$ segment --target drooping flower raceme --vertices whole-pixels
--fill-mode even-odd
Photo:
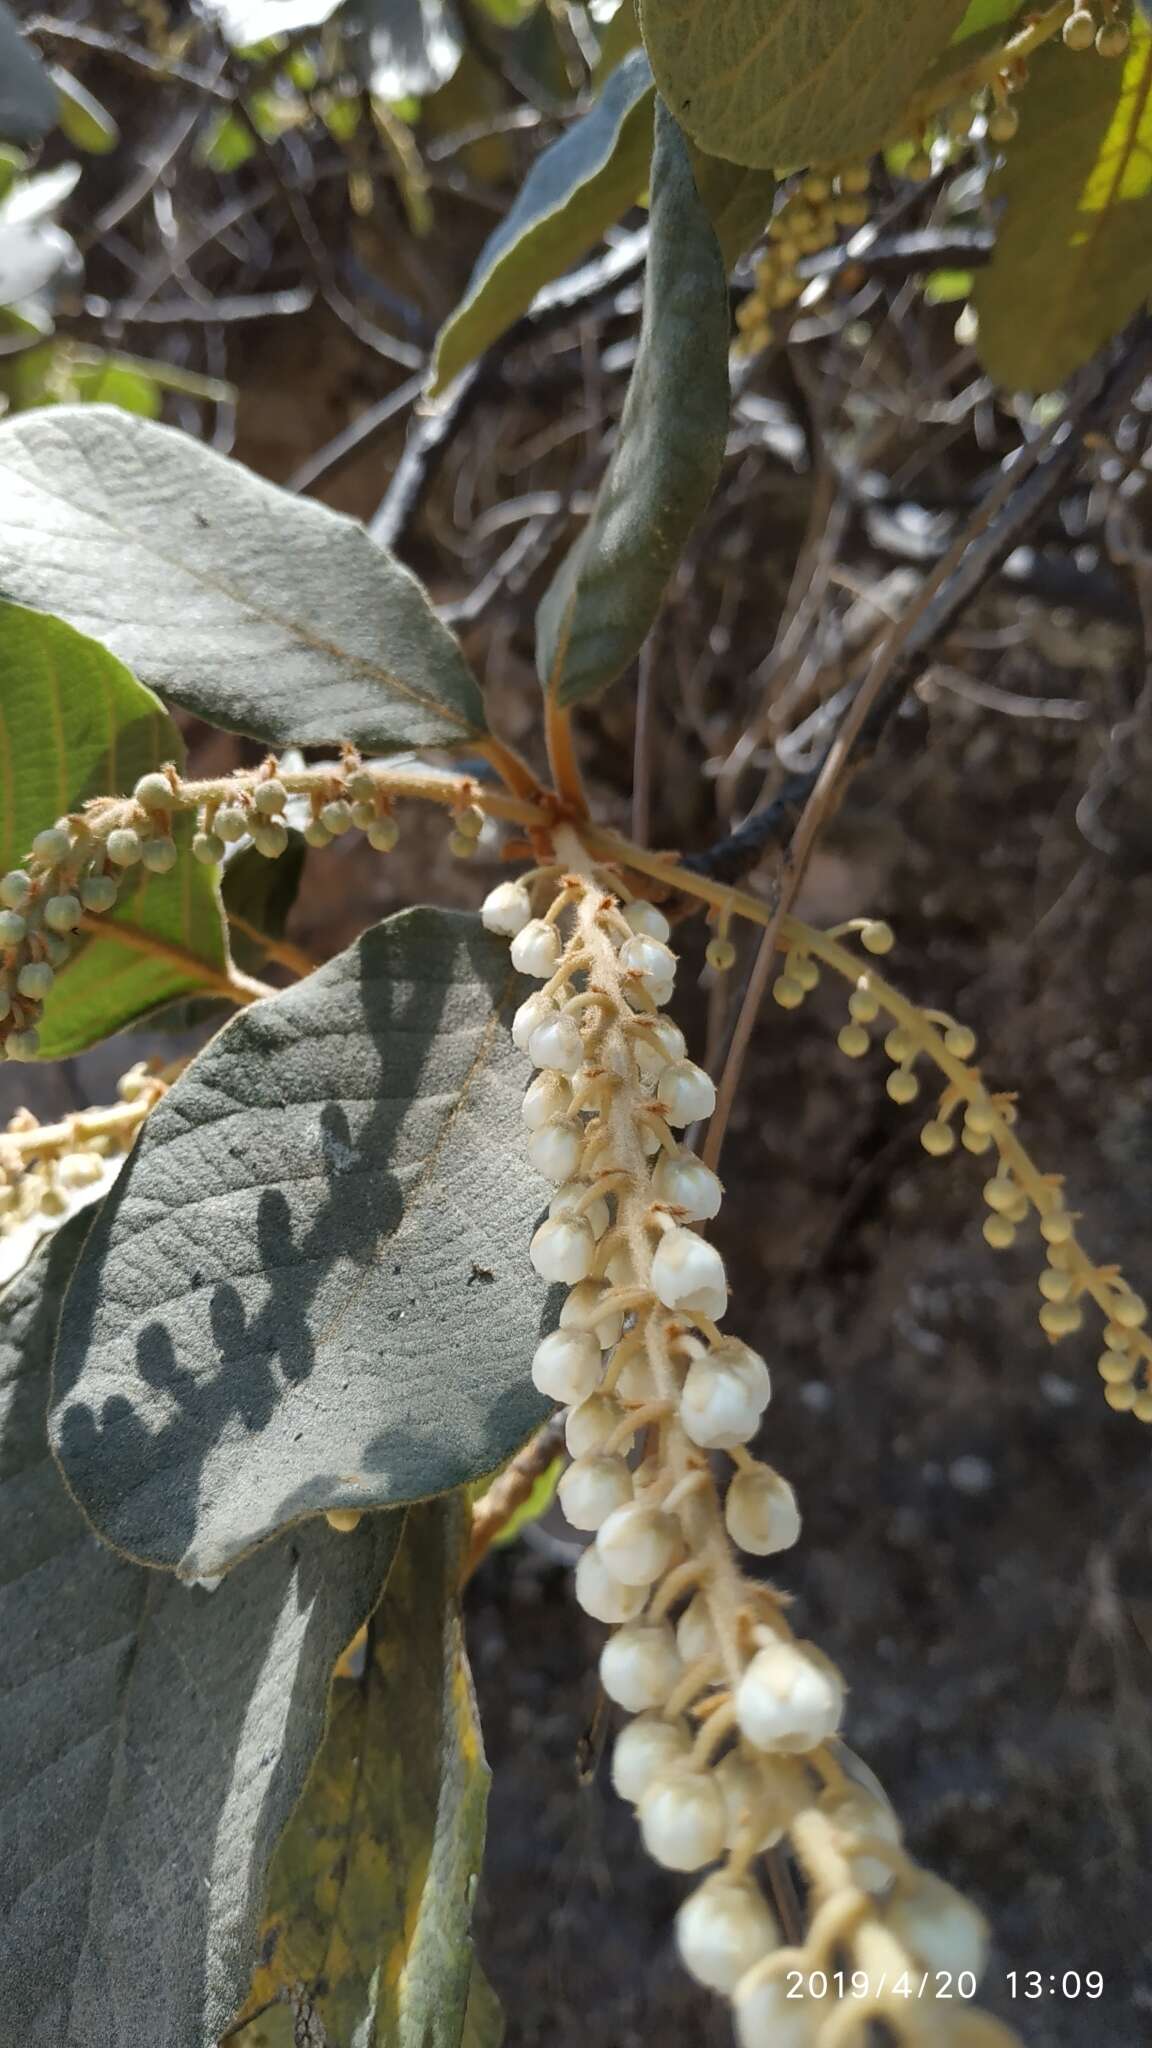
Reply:
[[[822,1650],[793,1636],[777,1593],[744,1575],[735,1550],[770,1557],[797,1541],[801,1517],[788,1480],[749,1454],[772,1392],[766,1361],[719,1325],[729,1307],[724,1261],[697,1228],[719,1210],[722,1185],[677,1135],[715,1105],[711,1079],[689,1059],[681,1031],[659,1009],[673,988],[676,963],[667,921],[655,905],[621,902],[588,872],[571,873],[541,915],[533,915],[524,884],[500,884],[482,908],[487,928],[510,938],[517,967],[544,983],[518,1009],[512,1035],[536,1069],[523,1101],[529,1157],[554,1192],[529,1249],[538,1274],[569,1288],[557,1330],[540,1341],[530,1367],[538,1389],[567,1408],[566,1439],[572,1461],[559,1490],[570,1523],[591,1537],[575,1574],[579,1604],[611,1628],[599,1669],[606,1694],[631,1716],[614,1748],[613,1784],[636,1811],[647,1850],[670,1870],[703,1874],[677,1916],[677,1943],[686,1968],[703,1984],[731,1998],[741,2048],[846,2048],[866,2041],[869,2018],[882,2018],[899,2042],[994,2048],[1014,2037],[967,2006],[983,1961],[984,1923],[961,1896],[911,1863],[881,1789],[838,1737],[846,1688]],[[801,1946],[789,1946],[762,1884],[761,1858],[786,1840],[805,1893],[808,1930]],[[902,1991],[939,1969],[953,1972],[950,2001]],[[727,1459],[727,1483],[717,1485],[713,1455]]]

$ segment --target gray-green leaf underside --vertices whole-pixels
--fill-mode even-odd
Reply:
[[[378,1598],[401,1530],[403,1515],[373,1516],[351,1538],[314,1525],[270,1545],[211,1593],[128,1562],[97,1541],[67,1493],[49,1453],[45,1425],[52,1340],[63,1288],[90,1219],[75,1218],[0,1299],[0,1617],[6,1679],[0,1711],[0,1805],[4,1814],[4,1852],[0,1860],[0,2007],[4,2039],[31,2048],[211,2048],[246,1992],[270,1860],[321,1740],[332,1664]]]
[[[458,744],[486,730],[480,692],[454,638],[433,614],[421,586],[353,521],[271,485],[177,431],[108,407],[88,406],[33,410],[0,428],[0,593],[57,614],[104,643],[161,696],[219,725],[277,745],[351,741],[369,750]]]
[[[900,115],[911,92],[965,14],[966,0],[705,0],[639,0],[640,21],[657,85],[688,132],[705,149],[746,165],[784,170],[808,162],[844,162],[879,147]]]
[[[563,706],[597,693],[618,676],[638,652],[659,609],[666,583],[698,518],[712,495],[723,458],[729,409],[729,314],[724,260],[707,211],[696,189],[684,137],[662,101],[657,100],[651,226],[640,342],[613,453],[587,524],[545,595],[537,616],[537,664],[543,682]]]
[[[386,921],[304,982],[245,1011],[209,1046],[158,1107],[91,1235],[71,1286],[57,1358],[52,1440],[71,1488],[98,1529],[131,1555],[193,1575],[219,1572],[265,1537],[306,1513],[332,1506],[389,1506],[449,1490],[497,1468],[545,1412],[527,1374],[546,1293],[528,1265],[527,1243],[546,1191],[524,1162],[519,1107],[527,1069],[507,1036],[508,1012],[524,993],[503,946],[467,915],[415,910]]]
[[[461,303],[446,322],[437,341],[431,389],[437,393],[525,312],[537,291],[577,262],[637,199],[647,182],[651,141],[652,72],[642,49],[632,52],[607,79],[594,106],[536,160],[506,218],[485,243]]]
[[[57,117],[57,97],[51,79],[22,32],[17,19],[4,0],[0,0],[0,141],[23,143],[40,141],[55,125]]]

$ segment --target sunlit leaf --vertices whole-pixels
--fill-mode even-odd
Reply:
[[[36,833],[96,795],[129,794],[140,775],[169,761],[183,763],[183,741],[160,703],[106,649],[52,616],[0,601],[0,873],[23,860]],[[184,856],[168,875],[152,874],[140,866],[125,871],[118,904],[81,937],[72,958],[60,968],[39,1029],[43,1054],[55,1058],[82,1050],[167,1002],[221,982],[229,965],[220,905],[212,880],[186,852],[191,823],[176,826]]]
[[[619,675],[639,650],[658,610],[668,578],[697,519],[711,497],[722,464],[729,408],[729,313],[724,262],[709,218],[696,189],[683,136],[662,102],[658,100],[649,251],[640,344],[613,453],[586,527],[541,602],[537,618],[537,665],[547,690],[564,706],[596,693]]]
[[[809,162],[842,162],[879,145],[924,71],[947,42],[965,13],[965,0],[750,0],[639,0],[640,21],[658,87],[690,135],[706,150],[746,165],[780,169]]]
[[[485,730],[480,692],[454,638],[433,614],[420,584],[353,521],[275,487],[172,429],[103,407],[60,407],[0,425],[0,588],[19,600],[57,612],[107,644],[159,695],[231,730],[246,732],[274,744],[352,741],[374,751],[472,740]]]
[[[129,1553],[194,1575],[222,1570],[268,1534],[317,1509],[393,1505],[453,1489],[499,1467],[546,1412],[527,1375],[546,1300],[526,1253],[544,1189],[524,1162],[518,1122],[525,1063],[508,1038],[508,1013],[525,992],[502,945],[468,915],[416,910],[387,920],[300,984],[243,1012],[202,1053],[153,1114],[88,1243],[71,1288],[58,1357],[53,1439],[72,1490],[97,1527]]]
[[[1152,30],[1143,19],[1132,21],[1130,54],[1124,61],[1070,58],[1062,48],[1040,50],[1018,100],[1020,130],[993,185],[1004,210],[991,265],[977,279],[973,300],[979,320],[978,350],[991,377],[1006,387],[1042,391],[1059,385],[1121,327],[1152,291]]]
[[[370,1516],[351,1537],[314,1525],[266,1548],[213,1593],[131,1564],[97,1541],[66,1492],[48,1449],[45,1428],[52,1344],[63,1289],[90,1218],[75,1218],[0,1298],[0,1612],[6,1680],[0,1706],[0,1801],[6,1818],[0,1872],[0,2009],[12,2048],[184,2048],[214,2042],[245,1993],[270,1859],[321,1740],[331,1671],[337,1654],[378,1598],[399,1532],[400,1516]]]
[[[441,331],[436,346],[431,389],[438,393],[526,310],[537,290],[573,266],[638,197],[648,180],[651,141],[651,76],[644,52],[636,51],[608,79],[594,107],[538,158],[510,211],[483,248],[463,299]]]
[[[105,108],[82,84],[61,68],[53,66],[51,75],[58,97],[58,122],[65,136],[74,146],[91,154],[106,154],[115,148],[120,138],[120,132],[115,121]]]
[[[369,1622],[363,1676],[336,1681],[328,1730],[301,1801],[274,1859],[260,1948],[261,1960],[230,2048],[257,2048],[263,2013],[297,1986],[332,2044],[362,2041],[402,2048],[497,2048],[500,2035],[496,2004],[476,1971],[469,1932],[473,1897],[482,1859],[488,1780],[463,1644],[457,1593],[469,1519],[459,1496],[411,1508],[383,1603]]]

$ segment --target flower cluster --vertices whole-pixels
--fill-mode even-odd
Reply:
[[[568,1289],[556,1329],[539,1343],[531,1367],[536,1386],[568,1410],[565,1428],[571,1463],[558,1489],[568,1520],[591,1537],[576,1570],[576,1596],[587,1613],[612,1627],[599,1664],[605,1692],[633,1718],[615,1743],[613,1783],[635,1807],[646,1848],[667,1869],[705,1875],[677,1915],[682,1960],[697,1980],[732,1999],[741,2048],[806,2048],[863,2038],[869,2017],[883,2017],[901,2042],[996,2043],[1012,2037],[968,2011],[963,2036],[933,1999],[915,2006],[887,1987],[937,1969],[978,1976],[986,1948],[983,1920],[958,1894],[912,1865],[883,1792],[838,1740],[845,1685],[816,1645],[795,1639],[776,1591],[743,1575],[735,1552],[771,1557],[796,1542],[801,1518],[788,1480],[749,1453],[772,1390],[765,1360],[721,1328],[730,1291],[722,1258],[696,1227],[718,1213],[722,1185],[677,1135],[712,1109],[714,1090],[664,1011],[677,971],[667,921],[650,902],[623,903],[589,872],[565,874],[542,916],[523,882],[501,883],[481,909],[486,927],[509,938],[515,966],[543,984],[516,1011],[512,1037],[536,1070],[523,1104],[530,1160],[555,1191],[529,1250],[538,1274]],[[762,1857],[786,1842],[807,1888],[808,1934],[790,1947],[758,1875]],[[787,1971],[799,1969],[809,1985],[831,1969],[828,1998],[790,1996]],[[712,1458],[719,1453],[728,1473],[719,1489]]]
[[[0,1238],[30,1225],[53,1228],[86,1199],[105,1190],[118,1164],[133,1144],[143,1123],[183,1066],[182,1061],[162,1071],[142,1061],[120,1077],[117,1103],[74,1112],[54,1123],[42,1124],[29,1109],[18,1109],[0,1136]]]
[[[1039,1277],[1039,1325],[1052,1342],[1082,1329],[1085,1301],[1094,1300],[1104,1319],[1104,1349],[1097,1363],[1109,1407],[1152,1423],[1152,1339],[1147,1330],[1148,1308],[1115,1267],[1095,1263],[1077,1240],[1075,1213],[1067,1208],[1061,1179],[1039,1172],[1016,1133],[1017,1113],[1013,1097],[989,1092],[974,1059],[975,1033],[945,1013],[919,1009],[838,943],[844,935],[857,934],[866,952],[879,956],[891,950],[893,935],[887,923],[857,918],[829,933],[816,933],[791,920],[783,968],[772,989],[776,1002],[786,1009],[798,1009],[821,979],[820,958],[852,983],[847,1021],[838,1032],[837,1046],[849,1059],[863,1059],[873,1047],[873,1027],[883,1024],[883,1051],[892,1065],[885,1085],[892,1101],[911,1106],[922,1094],[918,1067],[930,1062],[943,1074],[945,1085],[919,1134],[928,1155],[942,1159],[960,1151],[987,1158],[993,1169],[984,1183],[984,1239],[993,1250],[1009,1250],[1032,1219],[1038,1227],[1044,1261]]]

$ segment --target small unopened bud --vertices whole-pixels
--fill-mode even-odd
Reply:
[[[344,798],[333,798],[322,805],[319,814],[320,821],[331,836],[341,836],[351,829],[352,823],[351,807]]]
[[[617,1625],[634,1619],[642,1610],[648,1597],[646,1588],[627,1586],[608,1572],[593,1544],[582,1555],[576,1567],[574,1587],[577,1602],[586,1614],[608,1625]]]
[[[353,1509],[336,1508],[325,1511],[325,1520],[332,1529],[340,1533],[351,1533],[358,1527],[362,1519],[362,1511]]]
[[[662,1202],[684,1211],[690,1220],[711,1220],[719,1212],[723,1191],[722,1184],[716,1175],[693,1154],[686,1151],[675,1157],[663,1152],[653,1173],[653,1191]]]
[[[652,1781],[639,1803],[638,1817],[645,1846],[656,1861],[669,1869],[691,1871],[716,1860],[723,1852],[726,1819],[723,1798],[711,1775],[680,1768]]]
[[[47,867],[55,867],[67,860],[71,852],[72,844],[69,831],[62,825],[44,829],[36,835],[32,843],[31,856],[37,863]]]
[[[282,812],[287,801],[287,791],[284,785],[278,778],[271,777],[257,784],[253,792],[253,805],[258,812],[267,816],[275,816]]]
[[[656,905],[642,899],[636,899],[623,907],[623,916],[633,933],[646,935],[666,944],[670,936],[671,927],[668,920]]]
[[[715,1766],[715,1776],[725,1801],[727,1816],[726,1847],[747,1843],[750,1836],[756,1853],[762,1853],[779,1842],[792,1811],[783,1788],[775,1786],[773,1773],[779,1768],[766,1758],[749,1756],[736,1747]]]
[[[0,910],[0,948],[11,949],[21,945],[26,937],[27,929],[26,919],[15,910]]]
[[[634,1804],[638,1803],[656,1779],[667,1774],[687,1758],[693,1739],[684,1724],[645,1714],[621,1730],[615,1740],[611,1770],[613,1785],[620,1797]]]
[[[610,1214],[606,1200],[601,1195],[588,1200],[590,1190],[583,1182],[569,1181],[558,1188],[549,1205],[549,1216],[556,1217],[580,1213],[597,1240],[603,1236],[610,1222]]]
[[[23,1030],[11,1032],[3,1042],[5,1052],[8,1058],[19,1061],[27,1061],[35,1058],[39,1050],[39,1034],[33,1027]]]
[[[836,1732],[844,1704],[844,1684],[832,1665],[815,1648],[780,1640],[760,1650],[752,1660],[737,1687],[736,1704],[741,1731],[756,1748],[794,1753],[812,1750]]]
[[[534,1132],[528,1142],[527,1155],[533,1168],[545,1178],[557,1184],[570,1180],[579,1167],[585,1136],[583,1125],[577,1119],[555,1119]]]
[[[311,817],[303,828],[303,837],[309,847],[319,850],[326,848],[331,844],[332,836],[318,817]]]
[[[0,906],[8,910],[18,912],[25,908],[32,894],[31,880],[23,870],[16,869],[9,872],[0,877]]]
[[[669,947],[660,940],[645,934],[638,934],[625,941],[620,951],[620,964],[626,973],[636,975],[658,1000],[671,991],[676,971],[676,958]]]
[[[553,1120],[566,1118],[571,1102],[571,1088],[567,1079],[558,1073],[545,1071],[535,1076],[526,1091],[521,1107],[522,1120],[529,1130],[538,1131]]]
[[[578,1026],[570,1015],[557,1013],[544,1019],[532,1032],[528,1047],[529,1056],[535,1066],[568,1074],[577,1073],[583,1061],[583,1044]]]
[[[736,948],[727,937],[714,936],[709,942],[706,949],[706,962],[716,973],[726,973],[731,971],[736,961]]]
[[[530,1244],[530,1259],[541,1278],[571,1285],[589,1277],[595,1254],[595,1237],[585,1218],[567,1215],[548,1219],[537,1230]]]
[[[649,1587],[672,1565],[680,1550],[679,1529],[674,1519],[660,1510],[637,1502],[616,1508],[601,1526],[597,1538],[597,1551],[607,1570],[627,1586]]]
[[[545,980],[553,974],[559,962],[562,950],[560,936],[554,926],[536,917],[523,926],[512,939],[510,950],[512,963],[519,973]]]
[[[17,992],[28,1001],[43,1002],[50,992],[55,978],[53,968],[46,962],[27,962],[21,969],[17,978]]]
[[[106,843],[106,850],[108,858],[115,866],[125,867],[134,865],[141,860],[142,847],[140,838],[136,831],[131,828],[119,828],[109,833]]]
[[[976,1908],[953,1887],[928,1873],[919,1873],[911,1889],[898,1892],[885,1909],[885,1921],[898,1938],[927,1969],[955,1974],[968,1973],[979,1979],[987,1962],[988,1938],[987,1924]]]
[[[1116,20],[1101,24],[1095,35],[1095,48],[1098,55],[1105,58],[1118,58],[1126,55],[1130,46],[1130,33],[1126,23]]]
[[[602,1369],[602,1356],[599,1345],[589,1332],[571,1330],[557,1330],[540,1341],[534,1354],[531,1367],[533,1383],[541,1393],[562,1404],[570,1406],[584,1401],[597,1387]]]
[[[143,808],[150,811],[169,811],[174,801],[173,789],[167,777],[159,772],[144,774],[136,784],[133,793],[136,802]]]
[[[1077,8],[1066,18],[1061,32],[1063,41],[1066,47],[1075,51],[1085,51],[1093,46],[1096,36],[1096,21],[1092,13],[1086,8]]]
[[[249,818],[247,810],[238,803],[227,803],[220,806],[215,815],[214,828],[217,835],[227,843],[236,843],[247,833],[249,826]]]
[[[874,955],[883,955],[891,951],[895,942],[893,931],[885,921],[875,920],[864,925],[860,933],[861,943],[865,950]]]
[[[559,1016],[557,1005],[540,990],[528,997],[517,1009],[512,1019],[511,1034],[514,1043],[521,1052],[528,1052],[533,1034],[541,1024]]]
[[[594,1393],[570,1409],[565,1424],[565,1444],[573,1459],[586,1459],[599,1452],[624,1419],[624,1410],[611,1395]]]
[[[686,1054],[686,1042],[683,1034],[670,1018],[660,1016],[645,1020],[642,1029],[638,1028],[629,1038],[637,1067],[643,1079],[653,1081],[670,1061],[682,1061]]]
[[[59,933],[69,933],[79,926],[83,913],[83,907],[78,897],[70,892],[48,898],[44,905],[43,916],[45,925],[52,931]]]
[[[507,881],[497,885],[485,898],[481,906],[480,917],[486,929],[498,935],[513,938],[523,931],[532,916],[529,892],[520,882]]]
[[[801,1521],[794,1490],[780,1475],[766,1465],[739,1471],[730,1483],[725,1501],[725,1519],[729,1534],[739,1548],[753,1555],[768,1556],[790,1548],[799,1538]]]
[[[384,854],[393,851],[399,840],[399,826],[395,818],[387,813],[374,818],[365,830],[369,846],[375,851]]]
[[[608,1350],[619,1340],[623,1325],[623,1312],[619,1310],[604,1310],[602,1305],[605,1290],[599,1281],[586,1280],[574,1287],[565,1302],[560,1314],[560,1327],[591,1331],[603,1349]]]
[[[683,1228],[673,1228],[663,1236],[652,1260],[651,1285],[658,1298],[666,1307],[688,1311],[694,1310],[717,1322],[727,1308],[727,1283],[722,1259],[714,1247],[691,1231]]]
[[[84,879],[79,886],[80,899],[84,910],[94,914],[101,914],[111,909],[116,903],[118,892],[117,883],[113,877],[105,875],[91,875]]]
[[[663,1068],[657,1080],[657,1100],[668,1122],[674,1126],[681,1127],[712,1114],[716,1100],[715,1086],[705,1071],[688,1059],[671,1063]]]
[[[254,847],[264,858],[275,859],[283,855],[289,845],[289,835],[286,825],[275,819],[262,821],[254,819],[251,834]]]
[[[614,1511],[633,1499],[633,1482],[631,1473],[624,1459],[616,1455],[598,1454],[574,1462],[560,1479],[557,1491],[563,1512],[573,1527],[585,1531],[597,1531]],[[644,1706],[656,1701],[643,1701]]]
[[[682,1904],[676,1919],[677,1944],[685,1967],[698,1982],[719,1993],[730,1994],[747,1971],[780,1946],[779,1926],[762,1894],[750,1880],[738,1881],[721,1872],[710,1878]]]
[[[141,847],[141,861],[148,871],[159,874],[169,873],[175,866],[178,858],[177,848],[173,838],[166,836],[159,836],[143,841]]]
[[[758,1429],[764,1404],[754,1383],[730,1364],[711,1355],[693,1359],[685,1379],[680,1405],[681,1424],[690,1441],[705,1449],[730,1449],[749,1442]]]
[[[605,1645],[600,1658],[599,1670],[601,1682],[608,1697],[629,1712],[636,1713],[663,1706],[683,1672],[673,1632],[668,1622],[635,1622],[618,1630]]]

